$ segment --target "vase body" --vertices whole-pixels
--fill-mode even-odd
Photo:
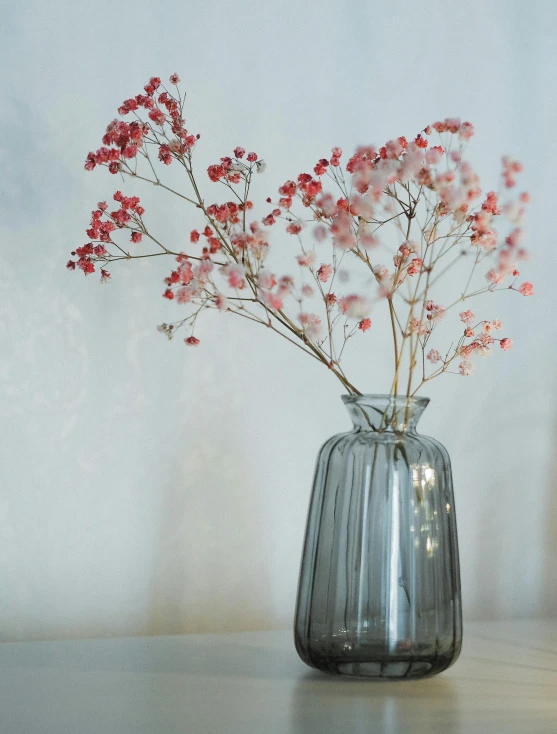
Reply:
[[[295,642],[299,656],[310,666],[331,673],[382,679],[420,678],[440,673],[451,665],[460,653],[462,633],[460,582],[456,524],[450,461],[446,450],[437,440],[417,434],[416,423],[429,401],[425,398],[404,398],[388,396],[342,396],[355,426],[352,431],[335,436],[326,442],[318,455],[301,566],[295,622]]]

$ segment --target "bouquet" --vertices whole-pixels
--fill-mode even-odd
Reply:
[[[412,139],[397,137],[381,146],[359,146],[348,160],[338,146],[306,172],[285,181],[276,194],[265,199],[265,209],[259,219],[254,213],[253,192],[267,166],[261,157],[239,146],[200,174],[193,165],[200,136],[186,129],[184,96],[176,73],[165,87],[157,76],[150,79],[141,93],[124,101],[118,110],[120,118],[109,123],[99,149],[86,155],[85,170],[102,167],[123,179],[128,177],[162,189],[191,208],[191,231],[176,244],[162,241],[156,234],[139,197],[115,191],[112,204],[101,200],[93,211],[85,245],[76,248],[66,266],[87,275],[100,271],[101,281],[110,281],[113,265],[121,261],[166,256],[171,262],[161,295],[176,304],[176,319],[157,328],[171,339],[180,333],[188,346],[198,346],[200,317],[209,308],[240,317],[269,329],[327,367],[351,395],[361,394],[344,370],[342,359],[348,344],[372,337],[376,313],[387,318],[392,334],[393,377],[390,394],[413,396],[429,381],[446,373],[472,375],[475,359],[499,348],[507,352],[513,344],[491,306],[476,315],[473,300],[484,294],[507,291],[533,296],[533,285],[519,276],[527,254],[523,246],[527,193],[514,194],[521,163],[504,156],[499,190],[482,191],[479,177],[463,154],[474,133],[473,124],[451,117],[427,126]],[[448,271],[460,272],[461,288],[443,301],[437,294]],[[281,273],[273,263],[273,250],[292,244],[292,268]],[[183,172],[183,189],[168,185],[163,173],[170,164]],[[451,334],[438,328],[442,321],[450,323]]]

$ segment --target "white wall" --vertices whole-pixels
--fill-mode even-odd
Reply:
[[[179,71],[189,94],[189,125],[202,133],[199,156],[204,166],[240,143],[266,157],[269,169],[259,182],[261,198],[340,143],[345,149],[415,132],[439,117],[458,115],[476,124],[471,157],[494,183],[502,153],[511,153],[526,163],[525,184],[532,194],[529,246],[535,258],[527,267],[538,293],[534,299],[501,298],[499,314],[516,343],[513,352],[484,362],[473,379],[448,378],[433,385],[422,429],[445,442],[453,458],[459,518],[465,609],[469,619],[557,613],[557,412],[554,272],[556,267],[555,212],[557,5],[551,2],[386,3],[375,0],[251,2],[76,2],[16,2],[3,9],[1,34],[0,185],[0,638],[6,640],[278,627],[290,625],[314,458],[320,442],[349,425],[332,375],[266,332],[225,317],[205,322],[203,347],[195,350],[164,341],[154,325],[174,316],[176,307],[160,298],[163,268],[151,263],[113,268],[114,283],[105,287],[63,269],[70,249],[85,242],[83,231],[94,203],[114,191],[114,181],[104,171],[85,174],[82,162],[125,97],[137,92],[151,75]],[[368,353],[353,366],[368,392],[383,391],[390,365]],[[193,221],[161,199],[150,220],[171,238],[179,238]]]

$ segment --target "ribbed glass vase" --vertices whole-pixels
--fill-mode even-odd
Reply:
[[[353,430],[333,437],[324,444],[318,456],[301,566],[295,624],[295,642],[299,655],[306,664],[330,673],[381,679],[408,679],[434,675],[448,668],[459,656],[462,634],[460,580],[454,500],[449,455],[438,441],[418,434],[415,426],[430,399],[380,395],[342,396],[354,425]]]

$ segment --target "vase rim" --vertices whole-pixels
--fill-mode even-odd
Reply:
[[[347,408],[356,430],[370,430],[380,432],[392,431],[399,432],[415,432],[417,422],[431,400],[426,397],[409,397],[405,395],[379,394],[366,394],[362,395],[346,394],[341,396],[344,404]]]
[[[373,393],[371,394],[362,394],[358,395],[352,394],[343,394],[341,397],[344,403],[354,403],[352,402],[379,400],[384,401],[386,400],[407,403],[405,402],[426,406],[430,402],[430,398],[423,396],[409,396],[398,394],[399,395],[389,394],[381,394]]]

